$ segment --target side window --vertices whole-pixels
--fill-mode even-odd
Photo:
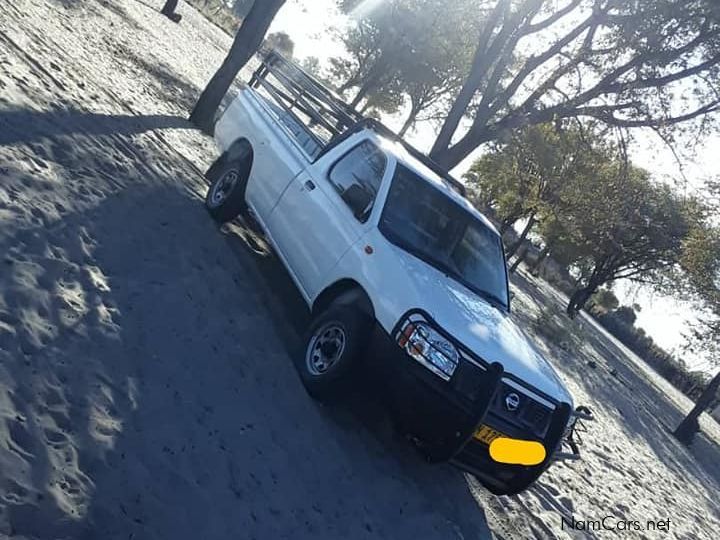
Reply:
[[[334,164],[329,173],[329,180],[344,202],[352,211],[354,216],[362,223],[368,220],[386,168],[387,161],[385,156],[376,145],[369,141],[364,141],[355,147]]]

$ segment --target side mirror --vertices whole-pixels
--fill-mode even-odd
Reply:
[[[351,210],[353,214],[358,220],[363,221],[367,218],[367,211],[374,198],[372,194],[371,194],[359,184],[352,184],[342,193],[341,197]]]

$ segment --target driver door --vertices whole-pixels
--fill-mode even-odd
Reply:
[[[387,158],[377,145],[367,138],[353,145],[346,143],[330,152],[295,177],[271,215],[271,228],[277,247],[291,269],[306,298],[310,299],[320,292],[325,277],[349,248],[358,240],[365,231],[367,222],[387,167]]]

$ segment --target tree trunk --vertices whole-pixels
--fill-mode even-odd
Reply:
[[[441,164],[446,159],[452,138],[467,110],[467,108],[477,90],[477,82],[468,78],[453,104],[431,149],[429,154],[432,159]]]
[[[720,385],[720,373],[719,371],[709,383],[697,401],[695,406],[675,430],[672,434],[681,442],[687,445],[691,444],[695,435],[700,429],[698,419],[702,412],[708,409],[715,399]]]
[[[566,310],[567,315],[571,318],[574,318],[584,306],[597,288],[597,286],[592,286],[588,285],[587,287],[581,288],[575,291],[571,297]]]
[[[529,217],[527,222],[520,236],[516,242],[511,246],[506,254],[508,258],[512,257],[517,251],[526,239],[527,236],[532,228],[537,222],[535,218],[535,212],[532,212]]]
[[[367,58],[361,60],[357,68],[342,85],[338,89],[339,94],[343,94],[360,83],[362,79],[361,75],[365,69],[367,62]],[[372,70],[372,66],[369,71],[370,73]]]
[[[353,108],[356,108],[359,104],[366,96],[369,92],[373,90],[377,87],[376,83],[379,78],[374,73],[370,73],[365,81],[361,85],[357,93],[349,105]]]
[[[500,229],[499,231],[502,236],[518,221],[518,217],[514,216],[509,216],[501,221],[500,225]]]
[[[524,261],[529,251],[528,247],[525,247],[525,249],[521,250],[519,254],[517,256],[515,260],[508,270],[510,273],[514,273],[517,269],[519,267],[520,263]]]
[[[550,247],[547,243],[540,253],[537,259],[530,266],[528,270],[531,274],[535,275],[537,271],[538,271],[542,264],[548,256],[550,252]]]
[[[398,134],[400,137],[404,137],[408,130],[415,124],[417,116],[419,112],[416,108],[412,108],[405,122],[400,130]]]
[[[485,126],[475,126],[450,147],[431,154],[431,157],[439,164],[449,171],[457,166],[482,144],[497,138],[500,133],[497,129]]]
[[[209,134],[213,134],[216,113],[224,97],[238,73],[260,46],[269,26],[286,0],[265,0],[255,2],[243,22],[237,33],[227,56],[202,93],[189,117],[190,121]]]
[[[492,59],[487,54],[488,44],[493,35],[496,25],[507,5],[498,0],[479,37],[478,44],[475,50],[471,70],[460,91],[456,97],[436,139],[430,152],[430,157],[440,164],[447,165],[443,162],[449,159],[448,152],[452,139],[474,96],[481,85]]]
[[[166,0],[165,4],[161,10],[161,13],[166,16],[169,16],[174,14],[178,4],[178,0]]]

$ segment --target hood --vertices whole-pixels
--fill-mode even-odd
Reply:
[[[415,289],[415,299],[418,307],[429,313],[438,324],[466,347],[489,363],[498,362],[503,366],[504,371],[512,374],[552,397],[573,405],[572,398],[552,366],[540,354],[526,335],[507,313],[496,308],[486,301],[433,267],[393,245],[401,263],[409,286]]]

